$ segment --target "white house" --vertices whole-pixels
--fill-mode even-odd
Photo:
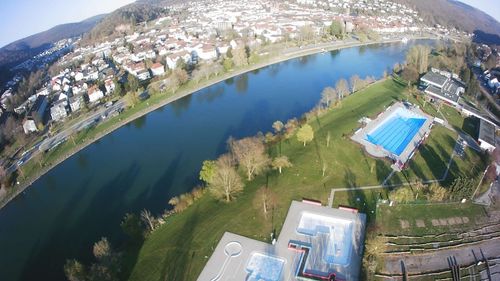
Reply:
[[[186,51],[185,50],[166,56],[166,62],[169,69],[175,69],[178,61],[182,58],[185,62],[190,62],[191,60],[191,55]]]
[[[37,132],[38,130],[36,126],[36,124],[34,120],[32,119],[26,119],[23,123],[23,129],[26,135],[27,134],[34,132]]]
[[[77,72],[74,77],[75,79],[75,81],[79,81],[83,79],[84,76],[82,72]]]
[[[144,69],[144,70],[139,71],[136,76],[137,76],[138,79],[142,81],[146,80],[150,78],[150,74],[148,70]]]
[[[200,47],[195,49],[196,52],[199,58],[203,60],[212,60],[217,58],[217,50],[214,46],[206,44],[204,44]]]
[[[105,80],[105,82],[106,94],[110,94],[110,93],[114,92],[115,88],[115,83],[110,79],[109,79]]]
[[[50,112],[52,120],[56,121],[56,122],[64,119],[67,115],[66,105],[67,101],[63,100],[63,101],[58,102],[55,104],[50,108]]]
[[[89,103],[93,103],[99,100],[104,97],[104,95],[102,91],[97,87],[93,87],[88,90]]]
[[[156,63],[151,66],[151,71],[153,76],[157,76],[161,75],[165,73],[165,69],[163,65],[160,63]]]

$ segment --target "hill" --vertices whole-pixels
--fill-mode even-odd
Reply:
[[[472,33],[478,30],[487,33],[500,35],[500,23],[487,14],[475,8],[461,2],[453,0],[391,0],[394,2],[404,4],[415,9],[427,24],[437,24],[448,27],[453,27],[467,32]]]
[[[165,12],[165,8],[161,4],[162,1],[154,0],[143,0],[122,7],[109,14],[85,35],[82,43],[92,43],[98,41],[103,38],[124,32],[127,32],[133,30],[136,24],[141,22],[154,20],[159,17]]]
[[[0,49],[0,66],[12,65],[18,63],[51,47],[53,43],[54,43],[65,38],[69,38],[79,36],[91,30],[99,21],[103,19],[105,15],[98,15],[82,21],[74,23],[70,23],[58,25],[50,29],[13,42],[5,46]]]

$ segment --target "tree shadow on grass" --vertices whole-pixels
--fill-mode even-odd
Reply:
[[[443,163],[443,161],[439,156],[433,147],[431,147],[427,145],[424,145],[420,150],[421,155],[432,174],[433,175],[433,179],[440,179],[443,175],[444,172],[446,168],[446,163]],[[425,178],[425,180],[430,180],[426,178]]]
[[[193,243],[195,226],[199,220],[200,214],[198,209],[198,205],[195,205],[191,213],[181,229],[177,231],[180,235],[177,236],[175,243],[171,243],[176,246],[176,248],[168,251],[162,262],[162,266],[161,275],[164,280],[185,280],[185,277],[189,274],[192,261],[196,255],[196,251],[185,251],[190,248],[192,241]]]

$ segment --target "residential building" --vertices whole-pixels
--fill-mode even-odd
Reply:
[[[96,86],[92,86],[88,91],[89,102],[92,103],[96,102],[102,98],[104,97],[104,95],[102,91]]]
[[[114,92],[115,88],[115,84],[112,79],[108,79],[106,80],[105,81],[105,85],[106,93],[107,95]]]
[[[32,119],[25,119],[23,123],[23,129],[25,134],[28,134],[33,132],[37,132],[38,130],[37,125],[36,127],[36,122]]]
[[[67,112],[66,108],[67,100],[59,100],[50,108],[50,112],[52,120],[57,122],[62,120],[67,117]]]
[[[137,76],[138,79],[142,81],[146,80],[150,78],[150,74],[148,70],[144,69],[144,70],[139,71],[136,76]]]
[[[484,150],[490,151],[490,152],[494,150],[496,146],[496,129],[495,125],[492,124],[485,121],[481,119],[480,122],[480,126],[478,140],[481,148]]]
[[[83,100],[83,96],[81,94],[79,95],[74,95],[71,97],[70,97],[68,102],[71,110],[73,112],[80,110],[84,102]]]
[[[152,75],[155,76],[163,75],[165,73],[165,69],[163,65],[160,63],[156,63],[152,65],[150,69],[151,69]]]

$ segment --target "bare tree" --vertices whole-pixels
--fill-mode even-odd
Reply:
[[[292,167],[292,163],[289,160],[287,156],[280,156],[273,159],[272,164],[273,169],[278,170],[281,175],[282,172],[282,168],[287,168]]]
[[[335,88],[339,97],[339,99],[343,99],[345,95],[349,93],[349,89],[347,81],[344,79],[340,79],[336,84]]]
[[[350,78],[351,93],[353,93],[359,90],[363,87],[362,82],[363,82],[361,78],[357,75],[355,75]]]
[[[262,186],[257,190],[255,200],[256,205],[260,205],[262,209],[263,213],[266,218],[269,211],[277,207],[277,202],[278,202],[276,193],[275,193],[270,189],[264,186]]]
[[[272,126],[276,134],[276,135],[280,135],[283,129],[284,129],[284,125],[281,121],[277,120],[279,121],[275,121]]]
[[[331,87],[327,87],[322,91],[321,96],[321,103],[325,105],[326,107],[330,107],[332,103],[335,103],[336,98],[337,100],[337,95],[338,95],[335,89]]]
[[[237,172],[235,168],[233,159],[229,154],[225,154],[217,159],[216,163],[216,167],[214,175],[208,187],[210,192],[216,197],[220,199],[225,199],[226,202],[230,202],[237,194],[243,190],[244,185],[240,176]]]
[[[330,143],[331,137],[331,135],[329,131],[327,133],[326,141],[326,145],[328,148]]]
[[[267,169],[270,163],[269,155],[267,155],[265,146],[263,142],[260,138],[254,137],[249,137],[239,140],[229,139],[228,143],[229,143],[230,150],[240,166],[246,170],[247,180],[251,180],[254,176],[259,174]]]
[[[239,48],[235,48],[232,52],[233,56],[233,61],[236,67],[244,66],[248,65],[248,59],[246,51],[244,47],[237,47]]]
[[[96,259],[100,261],[108,260],[112,255],[112,251],[111,246],[109,242],[106,237],[102,237],[100,240],[93,245],[93,253]]]
[[[143,209],[140,214],[141,220],[147,227],[149,231],[153,231],[155,228],[155,223],[156,225],[155,219],[149,210],[145,209]]]

